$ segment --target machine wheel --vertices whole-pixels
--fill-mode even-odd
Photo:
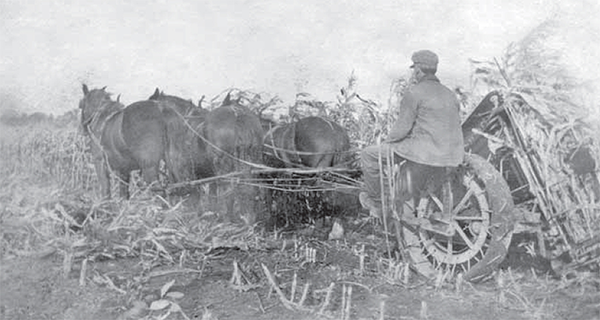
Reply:
[[[467,154],[457,178],[452,180],[450,185],[453,206],[450,216],[444,219],[444,225],[451,235],[443,235],[420,228],[411,228],[403,224],[400,228],[401,246],[419,273],[431,279],[441,272],[462,273],[465,280],[475,282],[487,278],[505,258],[512,236],[515,221],[511,217],[514,205],[507,183],[493,166],[478,155]],[[404,209],[405,215],[413,212],[416,217],[432,220],[441,215],[443,208],[442,191],[439,187],[437,191],[427,193],[416,199],[416,206],[410,206],[407,202]]]

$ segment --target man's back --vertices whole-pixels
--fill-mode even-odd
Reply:
[[[439,59],[434,52],[427,50],[421,50],[414,53],[411,58],[413,65],[409,67],[413,70],[411,78],[418,82],[403,97],[400,103],[398,118],[391,129],[385,143],[365,147],[361,153],[361,162],[363,169],[364,189],[359,198],[362,206],[370,211],[370,215],[380,217],[382,212],[380,200],[381,192],[389,189],[380,167],[386,168],[389,154],[395,153],[402,158],[421,164],[438,167],[452,167],[457,166],[463,162],[464,149],[459,110],[460,104],[453,92],[441,84],[436,76]]]
[[[394,144],[393,149],[401,156],[414,162],[436,166],[456,166],[463,162],[464,147],[459,112],[460,105],[453,92],[441,84],[435,75],[428,75],[406,93],[401,103],[401,108],[415,110],[407,114],[414,113],[414,124],[406,137]],[[409,125],[407,122],[399,125]]]

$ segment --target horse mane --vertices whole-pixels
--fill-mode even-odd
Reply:
[[[180,97],[166,94],[157,87],[152,95],[147,99],[160,102],[161,101],[166,102],[169,107],[173,108],[171,104],[177,106],[176,111],[185,117],[191,116],[201,108],[201,107],[195,105],[191,99],[186,100]],[[186,106],[185,109],[180,109],[179,106]],[[163,107],[161,104],[161,111]]]
[[[101,90],[105,93],[102,100],[102,103],[98,109],[100,112],[105,111],[108,113],[119,111],[123,109],[125,105],[120,102],[120,94],[118,95],[117,100],[112,100],[111,95],[112,97],[112,94],[108,92],[104,91],[104,89]]]
[[[84,108],[84,102],[95,107],[87,119],[82,119],[82,124],[85,128],[87,126],[96,127],[100,123],[111,117],[111,116],[124,109],[124,105],[119,100],[115,101],[111,99],[111,93],[105,91],[106,86],[100,89],[87,90],[87,86],[84,85],[84,97],[80,102],[80,108]]]
[[[169,95],[166,94],[157,87],[154,92],[148,99],[149,100],[162,100],[174,102],[179,103],[189,103],[195,107],[197,107],[196,106],[191,99],[187,99],[187,100],[177,96]]]

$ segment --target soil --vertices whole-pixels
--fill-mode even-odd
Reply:
[[[295,238],[273,240],[262,249],[217,248],[207,253],[193,253],[170,265],[155,265],[141,258],[123,259],[89,262],[81,278],[81,260],[64,276],[62,259],[56,254],[41,258],[5,258],[1,263],[0,296],[0,318],[6,319],[198,319],[464,319],[600,319],[598,288],[564,286],[562,282],[549,276],[534,275],[531,270],[504,271],[496,278],[480,284],[461,283],[454,279],[435,286],[436,280],[428,281],[411,272],[407,283],[387,272],[385,259],[372,260],[368,257],[381,256],[384,250],[373,238],[360,239],[358,234],[348,235],[342,240],[321,240],[296,234]],[[296,304],[286,307],[272,287],[263,265],[273,277],[284,296]],[[153,303],[158,304],[161,297],[170,308],[148,310]],[[364,269],[360,269],[360,251],[365,243]],[[301,307],[299,302],[307,282],[310,286]],[[333,287],[327,304],[326,290],[332,283]],[[295,298],[290,299],[296,274]],[[343,312],[343,305],[350,312]]]

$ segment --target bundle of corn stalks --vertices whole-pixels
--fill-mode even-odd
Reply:
[[[505,113],[507,127],[503,134],[489,140],[490,150],[498,150],[502,145],[508,147],[526,179],[528,191],[533,197],[519,205],[529,211],[541,213],[542,220],[549,227],[545,234],[551,245],[551,258],[568,255],[566,268],[590,267],[597,270],[600,264],[600,184],[598,180],[598,172],[600,168],[600,131],[594,115],[598,106],[584,103],[581,95],[583,84],[573,78],[561,63],[559,51],[550,49],[545,44],[557,26],[555,22],[550,20],[541,25],[521,41],[508,47],[502,59],[491,61],[471,61],[474,68],[472,79],[474,88],[488,92],[496,89],[503,98],[503,104],[498,107]]]

